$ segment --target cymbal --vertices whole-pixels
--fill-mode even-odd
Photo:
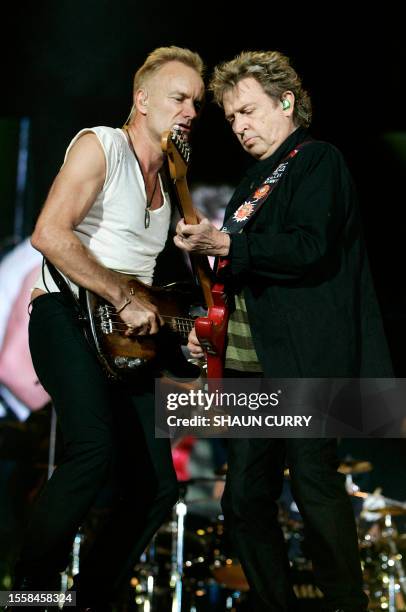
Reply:
[[[402,515],[406,515],[406,506],[385,506],[385,507],[374,509],[368,510],[369,512],[379,514],[383,516],[387,515],[398,516]]]
[[[370,462],[366,461],[347,460],[340,463],[338,468],[338,472],[346,475],[351,474],[357,474],[364,473],[368,472],[372,470],[372,465]]]
[[[372,464],[367,461],[358,461],[353,460],[341,462],[338,468],[338,471],[343,474],[355,474],[364,473],[368,472],[372,470]],[[219,476],[226,475],[227,471],[227,464],[224,465],[216,469],[214,473]],[[289,478],[290,474],[289,468],[284,468],[284,477]]]
[[[371,495],[370,493],[361,491],[359,490],[354,490],[350,491],[347,491],[349,495],[366,499]]]
[[[346,475],[349,474],[356,474],[368,472],[372,470],[372,463],[365,461],[345,461],[341,462],[338,468],[338,472]],[[290,478],[290,473],[289,468],[284,468],[284,478]]]

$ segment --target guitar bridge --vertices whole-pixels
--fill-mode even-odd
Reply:
[[[97,309],[97,316],[99,320],[100,329],[103,334],[109,334],[113,333],[113,323],[110,316],[109,309],[107,305],[99,305]]]

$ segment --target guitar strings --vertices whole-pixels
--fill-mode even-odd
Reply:
[[[120,327],[114,326],[110,326],[109,329],[108,333],[123,333],[129,329],[132,327],[128,326],[124,326]],[[177,333],[184,338],[188,338],[188,333],[189,335],[190,330],[177,330]],[[144,338],[149,336],[143,336]]]
[[[162,317],[162,318],[179,320],[180,321],[194,321],[194,319],[190,317],[181,317],[173,315],[160,315],[162,314],[158,315]],[[116,318],[116,311],[114,310],[109,314],[110,318],[111,316],[115,318],[115,320],[120,320]]]
[[[168,321],[172,321],[175,322],[180,325],[189,326],[193,326],[194,324],[194,319],[188,318],[174,317],[166,315],[160,315],[161,318]],[[122,323],[121,319],[117,317],[112,317],[110,316],[108,320],[114,322]]]
[[[194,322],[192,321],[188,323],[183,322],[178,325],[179,329],[189,330],[189,331],[193,328]],[[117,321],[113,321],[109,321],[118,328],[119,327],[129,327],[129,325],[124,322]]]
[[[161,318],[169,320],[174,320],[177,322],[194,323],[194,319],[189,317],[183,317],[167,315],[160,315]],[[116,321],[120,321],[122,319],[119,317],[117,317],[116,312],[114,308],[107,307],[106,310],[109,314],[109,318],[112,320]]]
[[[176,325],[176,329],[179,333],[184,334],[188,334],[194,326],[194,319],[183,317],[173,317],[166,315],[161,315],[162,319],[167,320],[174,321]],[[131,327],[120,319],[119,317],[115,316],[109,318],[109,329],[112,331],[116,331],[120,332],[125,331]]]

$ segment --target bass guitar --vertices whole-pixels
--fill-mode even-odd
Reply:
[[[196,378],[200,373],[200,369],[185,358],[181,345],[187,343],[187,337],[194,324],[193,307],[191,305],[196,297],[194,289],[187,283],[175,283],[162,287],[148,286],[134,277],[123,274],[128,287],[128,294],[144,297],[156,306],[164,324],[157,334],[142,336],[124,334],[128,328],[117,313],[114,306],[89,290],[80,287],[79,299],[85,320],[84,328],[88,339],[96,350],[99,359],[110,378],[118,380],[133,379],[137,376],[144,376],[147,372],[154,376],[164,373],[171,377],[188,378]]]

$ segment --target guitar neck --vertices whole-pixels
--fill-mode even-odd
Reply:
[[[166,166],[171,188],[178,202],[178,206],[187,224],[195,225],[199,223],[192,201],[186,180],[186,176],[190,154],[190,148],[181,136],[169,131],[162,133],[161,144],[162,151],[166,154]],[[211,291],[212,283],[211,281],[212,271],[207,257],[201,256],[190,257],[192,267],[196,275],[204,297],[207,307],[211,307],[214,303]]]
[[[211,291],[212,284],[211,279],[211,268],[207,257],[203,256],[194,256],[192,262],[202,290],[207,307],[213,306],[213,297]],[[198,224],[199,222],[190,194],[187,183],[186,178],[182,178],[174,181],[174,186],[177,193],[179,203],[186,223],[191,225]]]
[[[186,180],[186,179],[175,180],[175,187],[177,191],[183,213],[186,223],[191,225],[198,224],[198,218],[196,214]]]

